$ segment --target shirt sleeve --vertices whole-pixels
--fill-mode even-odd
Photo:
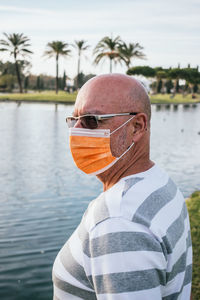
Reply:
[[[162,294],[161,292],[162,286],[166,284],[166,260],[160,243],[150,231],[142,225],[131,222],[122,218],[110,218],[95,226],[89,235],[87,257],[85,255],[85,262],[88,278],[92,284],[98,300],[103,300],[107,299],[112,300],[133,300],[162,299]]]

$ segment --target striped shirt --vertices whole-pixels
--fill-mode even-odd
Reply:
[[[190,300],[192,269],[192,247],[188,214],[184,199],[181,193],[174,183],[162,169],[155,165],[147,171],[123,178],[112,187],[90,203],[78,227],[57,255],[53,268],[54,300],[76,299],[123,300],[147,300],[151,299],[178,300]]]

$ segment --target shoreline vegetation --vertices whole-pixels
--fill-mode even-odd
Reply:
[[[190,219],[191,233],[192,238],[193,254],[193,264],[192,285],[192,297],[194,300],[196,299],[200,299],[200,283],[199,278],[200,258],[200,254],[199,256],[200,250],[200,238],[199,240],[200,234],[200,191],[195,191],[186,201],[187,206],[188,210]]]
[[[77,94],[77,92],[72,93],[68,93],[63,91],[59,91],[57,95],[54,91],[43,91],[41,92],[33,92],[21,94],[19,93],[10,93],[0,94],[0,102],[19,102],[34,103],[32,102],[39,103],[43,103],[64,104],[74,104]],[[195,94],[195,98],[194,99],[194,95],[190,94],[185,95],[179,94],[174,95],[172,94],[156,94],[154,95],[150,95],[151,103],[154,104],[175,104],[173,105],[183,104],[187,105],[193,104],[200,103],[200,96],[199,94]]]

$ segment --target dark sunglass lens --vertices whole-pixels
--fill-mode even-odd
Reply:
[[[94,129],[98,127],[98,124],[96,119],[95,116],[85,116],[81,118],[81,122],[83,126],[84,127],[90,129]]]

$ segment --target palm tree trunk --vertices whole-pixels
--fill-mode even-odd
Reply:
[[[17,78],[19,86],[20,93],[23,93],[22,84],[20,74],[19,68],[16,57],[16,53],[14,56],[15,60],[15,66]]]
[[[58,92],[58,53],[56,56],[56,95]]]
[[[79,81],[80,67],[80,53],[79,51],[78,60],[78,64],[77,77],[77,90],[79,87]]]
[[[110,59],[110,73],[112,73],[112,59]]]
[[[130,61],[128,61],[126,62],[127,70],[128,71],[130,67]]]

